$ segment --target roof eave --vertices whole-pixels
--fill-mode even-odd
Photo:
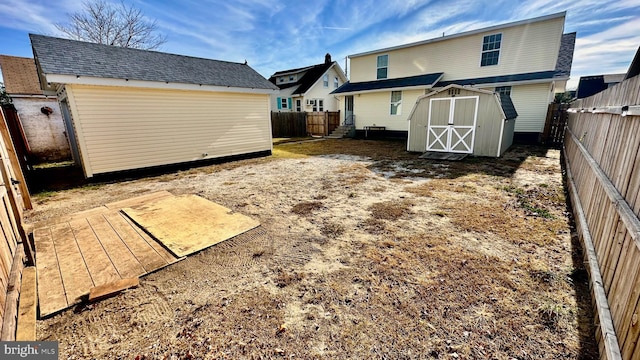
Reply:
[[[210,85],[202,84],[195,84],[171,82],[166,82],[139,80],[135,80],[108,78],[95,77],[75,75],[47,74],[43,74],[49,84],[68,84],[83,85],[106,86],[135,87],[175,90],[188,90],[218,92],[251,93],[256,94],[276,94],[280,89],[254,88]]]

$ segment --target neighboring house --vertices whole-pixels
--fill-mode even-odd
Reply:
[[[609,88],[621,82],[625,79],[625,73],[620,74],[609,74],[589,76],[584,76],[580,77],[579,82],[576,93],[576,98],[584,98],[589,97],[593,95]]]
[[[21,126],[24,132],[26,147],[30,150],[30,154],[36,162],[69,160],[71,157],[70,149],[66,134],[61,112],[55,94],[42,92],[39,81],[34,59],[12,56],[0,55],[0,64],[7,93],[11,98]]]
[[[272,110],[285,112],[296,111],[339,111],[338,102],[335,96],[329,94],[338,88],[347,81],[346,76],[337,62],[331,60],[331,54],[326,54],[324,63],[300,68],[281,71],[275,73],[268,79],[280,89],[279,93],[272,95],[271,99],[272,103]]]
[[[518,114],[514,129],[519,136],[537,140],[543,131],[548,104],[553,102],[555,92],[564,92],[571,68],[576,33],[564,34],[565,12],[556,14],[484,28],[403,45],[356,54],[349,56],[351,67],[350,81],[332,93],[340,96],[341,108],[345,109],[342,119],[352,120],[357,130],[361,130],[368,126],[385,127],[387,131],[405,136],[408,129],[407,117],[418,97],[451,84],[474,87],[510,96]]]
[[[234,156],[268,155],[272,150],[269,95],[278,89],[246,64],[198,58],[152,51],[125,48],[30,34],[35,60],[42,84],[49,84],[55,87],[70,138],[75,159],[81,163],[86,177],[107,173]]]

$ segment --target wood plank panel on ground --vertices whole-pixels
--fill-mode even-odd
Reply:
[[[146,203],[135,207],[125,208],[121,210],[136,223],[168,248],[174,255],[181,257],[196,252],[259,226],[259,222],[222,206],[195,195],[186,195],[184,196],[170,197]]]
[[[180,260],[122,214],[119,210],[104,206],[59,218],[57,222],[52,220],[36,224],[33,235],[36,248],[37,281],[40,316],[48,316],[82,301],[96,287],[117,283],[123,279],[136,278]],[[158,192],[123,201],[122,203],[138,205],[145,202],[173,196],[167,192]]]

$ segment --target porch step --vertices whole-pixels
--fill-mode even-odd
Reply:
[[[338,139],[346,137],[351,137],[355,136],[355,126],[351,125],[340,125],[329,135],[325,137],[327,138],[334,139]]]

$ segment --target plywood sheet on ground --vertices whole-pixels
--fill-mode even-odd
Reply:
[[[121,209],[122,211],[138,225],[169,249],[175,256],[180,257],[196,252],[245,232],[259,226],[259,222],[222,206],[195,195],[187,195],[160,199],[135,206]]]
[[[47,316],[78,303],[88,294],[91,288],[112,283],[117,280],[141,276],[166,266],[180,260],[127,218],[120,210],[105,206],[62,218],[56,223],[49,221],[36,224],[33,232],[36,251],[37,288],[39,302],[40,316]],[[127,200],[129,204],[140,204],[151,200],[173,196],[169,193],[164,192],[144,195],[138,198]]]

